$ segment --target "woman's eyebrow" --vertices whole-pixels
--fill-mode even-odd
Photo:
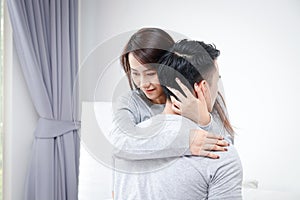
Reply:
[[[145,69],[147,70],[143,70],[143,72],[151,71],[155,71],[155,69]],[[138,72],[139,70],[132,68],[130,69],[133,71],[134,71]]]
[[[146,69],[148,70],[143,70],[146,71],[155,71],[155,69]]]

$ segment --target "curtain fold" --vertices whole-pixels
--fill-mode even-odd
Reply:
[[[21,66],[30,95],[36,110],[40,118],[37,124],[33,145],[30,164],[25,185],[25,200],[77,200],[79,153],[79,141],[78,130],[81,124],[77,121],[78,105],[78,87],[76,79],[78,71],[78,29],[78,0],[8,0],[7,3],[11,21],[15,46],[18,54]]]

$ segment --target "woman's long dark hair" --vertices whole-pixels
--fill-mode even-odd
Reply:
[[[223,104],[226,109],[226,104],[224,99],[221,93],[219,91],[218,93],[218,97],[220,97],[219,99],[217,98],[213,107],[217,112],[218,116],[219,114],[220,119],[228,133],[233,137],[234,137],[234,130],[231,124],[227,115],[223,109],[221,105],[221,103]],[[220,99],[222,100],[219,100]]]
[[[122,54],[120,60],[124,70],[127,76],[131,89],[133,89],[133,86],[131,78],[131,73],[129,61],[129,53],[132,53],[135,58],[142,64],[157,64],[162,55],[164,55],[175,42],[169,34],[163,30],[158,28],[142,28],[132,35],[125,47]],[[151,65],[154,67],[156,65]]]
[[[226,104],[224,99],[221,93],[218,90],[218,97],[220,97],[221,98],[217,98],[215,103],[213,107],[217,112],[225,128],[229,134],[233,137],[234,135],[234,130],[231,124],[227,115],[222,108],[222,104],[221,106],[222,103],[226,109]],[[220,54],[220,52],[216,47],[214,44],[206,44],[203,42],[198,41],[198,42],[207,52],[214,61],[215,61]]]

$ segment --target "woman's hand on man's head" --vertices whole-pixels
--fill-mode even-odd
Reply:
[[[197,97],[177,78],[176,77],[176,81],[183,91],[185,95],[185,96],[180,92],[177,90],[173,88],[167,88],[173,93],[177,96],[178,100],[171,96],[172,108],[172,110],[176,113],[188,118],[196,123],[202,125],[200,126],[204,126],[210,123],[210,114],[209,114],[205,98],[201,90],[195,90]]]

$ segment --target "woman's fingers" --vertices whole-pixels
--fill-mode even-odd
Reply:
[[[180,115],[182,114],[181,110],[173,104],[172,105],[172,110],[176,113]]]
[[[217,145],[222,147],[227,146],[229,146],[229,143],[227,141],[223,140],[213,139],[208,138],[205,140],[205,144],[210,144]]]
[[[215,159],[219,159],[219,155],[213,153],[209,151],[201,151],[199,156],[209,157],[210,158]]]
[[[222,136],[211,133],[208,133],[207,135],[207,139],[206,143],[211,144],[215,144],[221,146],[228,146],[231,144],[225,140],[224,139]]]
[[[222,136],[211,133],[208,133],[207,136],[207,138],[214,139],[223,140],[224,138]]]
[[[203,146],[203,150],[206,151],[227,151],[229,150],[225,147],[222,147],[215,144],[206,144]]]
[[[206,150],[200,149],[202,150],[194,151],[193,150],[192,155],[197,156],[210,157],[208,158],[218,159],[220,156],[214,153],[214,151],[210,150]],[[224,150],[222,151],[226,151],[228,150]]]
[[[175,80],[180,87],[183,91],[184,93],[187,97],[188,98],[195,98],[193,94],[191,92],[186,86],[187,85],[185,85],[181,82],[179,78],[176,78]]]
[[[218,140],[216,144],[216,145],[223,146],[230,146],[230,143],[226,142],[228,141],[222,140]]]
[[[180,109],[182,104],[182,103],[175,98],[176,97],[170,96],[172,104],[176,106],[176,107]]]
[[[211,151],[225,151],[229,150],[225,147],[229,146],[229,143],[222,138],[224,137],[213,134],[201,129],[193,129],[191,130],[190,131],[190,151],[192,155],[199,156],[204,156],[212,158],[216,158],[219,157],[215,154],[211,153]]]
[[[176,96],[181,102],[185,100],[186,98],[182,93],[175,89],[170,87],[166,87],[175,95],[176,95]]]

